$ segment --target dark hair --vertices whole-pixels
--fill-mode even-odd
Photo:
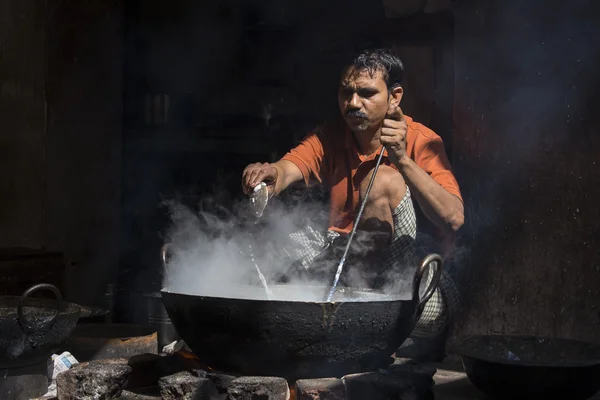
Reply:
[[[389,49],[382,48],[380,49],[364,50],[359,53],[344,67],[344,72],[351,68],[357,71],[362,71],[366,70],[371,76],[375,75],[377,71],[381,71],[387,86],[390,89],[400,86],[404,73],[404,66],[400,59]]]

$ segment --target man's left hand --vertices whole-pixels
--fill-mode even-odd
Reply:
[[[397,163],[403,160],[408,156],[406,152],[406,141],[407,125],[403,113],[399,107],[396,107],[389,111],[383,122],[380,139],[381,144],[385,146],[388,152],[388,155],[393,163]]]

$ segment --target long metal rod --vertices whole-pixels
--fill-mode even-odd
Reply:
[[[340,278],[347,255],[349,251],[352,240],[356,232],[358,224],[361,218],[363,212],[370,192],[376,175],[382,159],[386,147],[382,147],[381,151],[377,160],[373,173],[371,177],[366,191],[363,199],[358,213],[355,219],[353,227],[349,236],[347,244],[337,269],[333,284],[327,296],[326,301],[330,302],[332,297],[335,292],[338,282]]]

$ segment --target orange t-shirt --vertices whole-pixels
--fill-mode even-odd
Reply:
[[[359,206],[359,184],[374,166],[380,150],[368,156],[361,155],[351,131],[342,119],[333,122],[325,124],[322,128],[310,134],[297,146],[288,152],[282,159],[293,162],[300,169],[307,184],[313,179],[326,185],[330,193],[330,210],[329,229],[342,233],[350,233]],[[446,190],[462,199],[459,186],[451,170],[442,139],[433,131],[409,117],[405,116],[408,129],[406,137],[407,153],[412,160]],[[388,158],[386,150],[381,163],[397,169]]]

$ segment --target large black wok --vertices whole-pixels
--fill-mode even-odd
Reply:
[[[0,369],[14,368],[32,365],[46,361],[50,355],[60,347],[72,333],[80,316],[81,308],[74,304],[63,301],[60,291],[54,286],[50,284],[38,284],[25,291],[22,296],[0,296]],[[29,298],[31,294],[40,290],[50,290],[57,299]]]
[[[224,298],[175,293],[166,288],[161,292],[165,307],[178,333],[201,361],[214,369],[247,375],[281,376],[291,381],[302,378],[334,377],[387,366],[391,361],[391,356],[411,332],[427,301],[434,294],[442,269],[442,258],[438,255],[432,254],[425,258],[415,273],[412,290],[412,297],[387,296],[362,289],[347,288],[339,289],[332,302],[313,302]],[[419,289],[422,276],[432,262],[438,263],[430,285],[419,299]],[[287,285],[271,287],[275,293],[290,289]],[[326,293],[328,288],[306,288],[305,290],[317,290],[321,293]],[[346,300],[337,301],[341,296]]]

